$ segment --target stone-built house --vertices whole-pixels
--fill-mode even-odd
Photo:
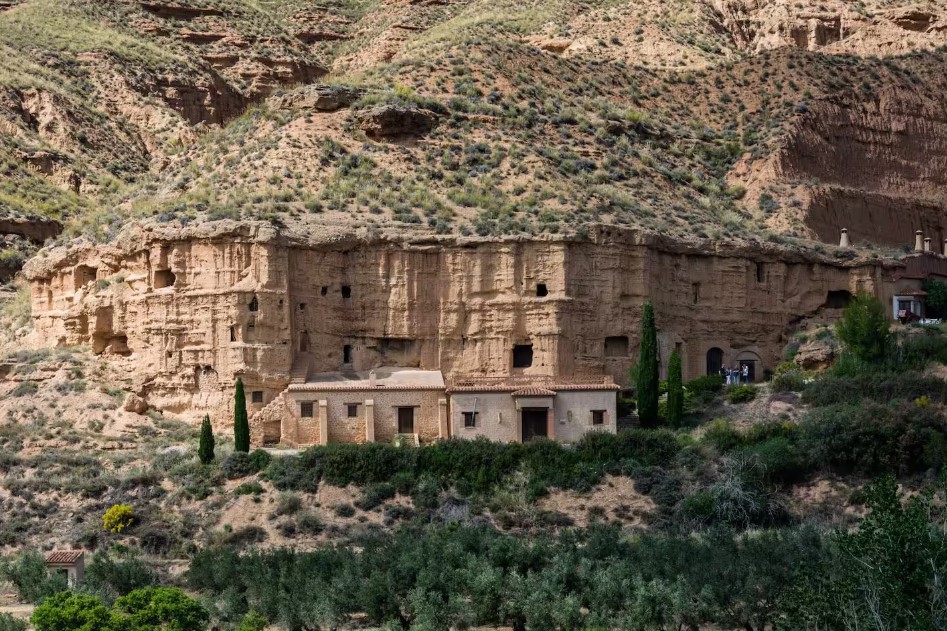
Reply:
[[[523,442],[541,437],[572,443],[591,431],[616,431],[616,384],[608,377],[587,380],[532,377],[474,378],[460,380],[447,387],[440,372],[388,366],[365,372],[343,372],[312,375],[305,382],[295,383],[251,419],[252,441],[257,445],[278,443],[291,446],[343,443],[389,442],[399,435],[417,443],[428,443],[440,438],[456,437],[469,438],[483,437],[504,442]]]
[[[84,577],[84,550],[55,550],[47,553],[45,559],[47,569],[50,574],[62,574],[66,576],[67,581],[67,585],[71,588],[78,586],[82,581]]]

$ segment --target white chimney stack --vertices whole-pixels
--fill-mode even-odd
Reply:
[[[915,233],[915,245],[914,249],[919,252],[923,250],[923,239],[922,234],[923,234],[921,230],[917,230]]]
[[[842,228],[841,231],[840,244],[839,242],[840,247],[850,247],[850,242],[847,228]]]
[[[376,387],[376,374],[374,370],[369,371],[369,387],[373,387],[372,388]]]
[[[931,244],[932,238],[928,237],[924,239],[924,251],[926,252],[930,252],[931,250]]]

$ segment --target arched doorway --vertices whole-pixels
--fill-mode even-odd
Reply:
[[[736,358],[736,362],[742,374],[745,365],[747,369],[747,381],[750,383],[756,382],[763,374],[763,368],[761,359],[759,355],[752,351],[744,351],[737,354]]]
[[[709,349],[706,356],[706,374],[711,375],[719,375],[723,367],[724,358],[724,354],[723,350],[717,347]]]

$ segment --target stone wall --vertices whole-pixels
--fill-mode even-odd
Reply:
[[[807,319],[830,319],[840,312],[830,297],[867,289],[890,305],[897,263],[841,264],[810,258],[769,245],[729,247],[707,243],[673,243],[612,228],[599,230],[582,242],[547,237],[530,240],[429,239],[425,241],[353,238],[318,244],[292,240],[265,224],[215,222],[189,228],[148,225],[129,228],[113,244],[54,249],[27,265],[37,342],[46,345],[90,345],[95,352],[134,357],[136,385],[153,406],[173,411],[210,412],[228,420],[234,377],[242,375],[247,391],[263,390],[265,404],[286,389],[291,375],[395,365],[441,370],[448,379],[468,375],[612,376],[622,384],[636,354],[642,302],[653,300],[660,334],[662,370],[675,346],[683,352],[685,379],[705,374],[707,350],[719,347],[730,361],[741,355],[759,357],[761,369],[772,369],[781,359],[792,325]],[[531,366],[514,367],[515,345],[532,346]]]

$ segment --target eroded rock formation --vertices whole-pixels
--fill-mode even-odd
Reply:
[[[622,384],[635,355],[642,302],[655,302],[664,362],[675,347],[683,352],[687,379],[739,360],[753,360],[762,372],[780,362],[788,328],[802,320],[834,318],[853,291],[873,291],[889,302],[897,263],[836,264],[768,247],[762,248],[674,242],[612,228],[600,228],[584,241],[556,238],[492,240],[427,237],[421,240],[347,236],[312,244],[280,233],[269,224],[225,221],[184,228],[149,224],[127,228],[112,245],[53,249],[24,269],[31,286],[37,339],[49,345],[88,344],[98,353],[132,354],[148,404],[168,410],[227,410],[237,374],[253,389],[266,390],[266,401],[309,373],[396,365],[442,370],[446,377],[523,374],[561,376],[612,375]]]

